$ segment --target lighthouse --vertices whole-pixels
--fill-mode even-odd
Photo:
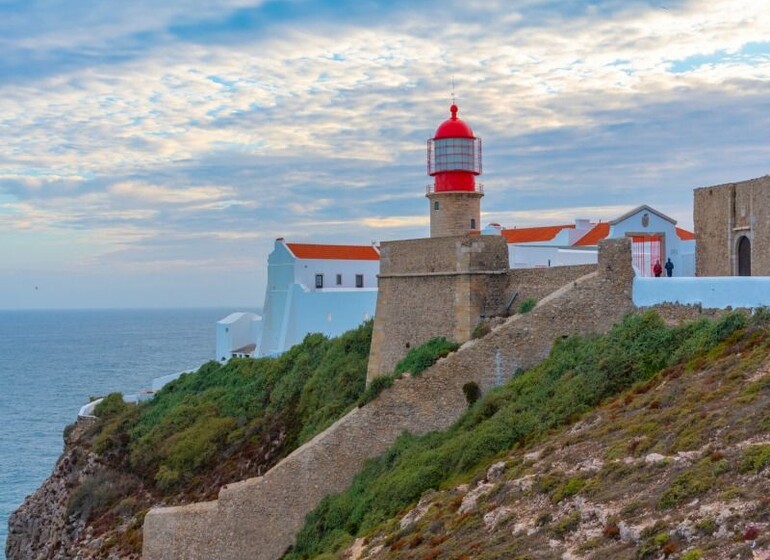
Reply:
[[[428,140],[428,174],[434,178],[433,184],[428,186],[426,195],[430,205],[430,237],[440,237],[463,235],[480,229],[480,201],[483,196],[483,186],[476,183],[475,177],[482,173],[481,139],[475,136],[470,126],[457,117],[458,107],[453,103],[450,108],[451,117],[443,122],[436,131],[433,138]]]

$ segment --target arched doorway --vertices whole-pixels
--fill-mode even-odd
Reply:
[[[738,276],[751,276],[751,243],[747,236],[743,236],[739,239],[737,248],[738,264]]]

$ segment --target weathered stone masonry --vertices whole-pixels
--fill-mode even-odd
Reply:
[[[738,274],[738,248],[741,238],[746,238],[750,243],[751,276],[770,276],[770,202],[770,175],[759,178],[740,182],[701,188],[694,190],[694,213],[695,233],[697,238],[696,251],[696,275],[701,276],[730,276]]]
[[[344,490],[367,458],[383,453],[404,430],[419,433],[448,428],[467,408],[461,385],[474,380],[485,390],[510,377],[517,369],[531,367],[548,354],[554,338],[577,333],[603,332],[633,308],[631,301],[632,278],[630,241],[617,238],[601,243],[598,271],[573,281],[544,299],[529,314],[513,316],[482,339],[468,341],[457,351],[424,372],[422,377],[402,379],[374,401],[346,415],[327,430],[294,452],[263,476],[227,486],[221,490],[218,500],[189,506],[152,509],[145,519],[143,556],[146,560],[215,559],[276,560],[290,546],[305,517],[325,495]]]
[[[509,270],[507,245],[503,237],[469,235],[388,242],[382,243],[379,282],[379,289],[368,369],[367,381],[391,371],[408,350],[440,335],[459,343],[468,342],[479,320],[495,316],[506,316],[527,298],[540,299],[566,283],[595,270],[597,265],[558,267],[549,269]],[[513,294],[518,295],[512,303]]]

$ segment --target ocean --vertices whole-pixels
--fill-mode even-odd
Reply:
[[[164,310],[0,311],[0,461],[0,553],[4,558],[8,516],[48,477],[63,447],[62,433],[65,426],[75,421],[79,408],[93,397],[117,391],[130,395],[149,387],[152,378],[193,369],[214,357],[216,322],[233,310],[215,309]]]

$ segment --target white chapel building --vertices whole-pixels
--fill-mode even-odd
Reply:
[[[278,355],[303,340],[307,334],[317,332],[333,338],[374,317],[377,294],[377,276],[379,269],[379,253],[376,245],[341,245],[290,243],[279,237],[268,259],[267,285],[262,317],[252,313],[234,313],[219,321],[216,328],[216,359],[224,363],[232,357],[257,357]]]

